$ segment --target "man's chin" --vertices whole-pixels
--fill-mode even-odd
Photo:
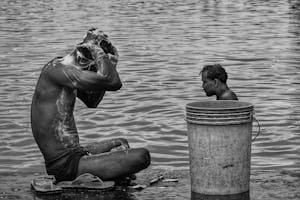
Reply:
[[[205,95],[209,97],[215,95],[213,93],[209,93],[205,92],[207,94]]]

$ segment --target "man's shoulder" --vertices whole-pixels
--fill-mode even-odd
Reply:
[[[231,90],[226,90],[221,96],[220,100],[238,100],[238,99],[235,93]]]
[[[58,66],[58,65],[62,65],[61,64],[60,62],[63,57],[56,57],[54,58],[47,63],[43,68],[44,69],[45,69]]]

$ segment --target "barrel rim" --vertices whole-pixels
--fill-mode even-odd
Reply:
[[[252,119],[252,116],[238,117],[229,117],[225,118],[227,117],[212,118],[196,117],[186,116],[186,119],[192,120],[207,121],[225,121],[223,122],[228,121],[236,121],[241,120]]]
[[[195,112],[191,112],[187,110],[186,112],[186,116],[207,116],[211,117],[228,116],[248,116],[253,115],[253,112],[240,112],[224,113],[211,113]]]
[[[201,110],[206,111],[222,111],[239,110],[245,110],[250,109],[248,110],[253,110],[253,106],[251,103],[234,100],[216,100],[212,101],[201,101],[191,102],[186,104],[186,109],[198,110],[201,111]],[[217,104],[221,104],[226,102],[227,103],[231,102],[232,103],[238,103],[242,106],[223,108],[225,107],[220,108],[212,107],[213,108],[201,107],[195,106],[195,104],[207,103],[211,103],[213,102]],[[240,104],[244,104],[244,106],[243,106]]]
[[[248,123],[252,123],[253,122],[253,118],[245,120],[238,120],[222,121],[196,121],[185,118],[185,122],[186,120],[188,123],[188,124],[205,125],[217,126],[228,125],[236,125]]]
[[[199,110],[201,109],[197,110],[194,110],[186,109],[187,112],[193,113],[214,114],[226,114],[235,113],[233,114],[244,112],[252,112],[255,110],[251,109],[253,110],[248,109],[240,110],[234,109],[236,110],[231,109],[233,110]]]

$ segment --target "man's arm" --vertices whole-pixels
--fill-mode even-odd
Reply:
[[[44,73],[47,78],[51,81],[55,83],[64,87],[67,87],[84,91],[92,90],[97,91],[103,90],[108,91],[115,91],[121,89],[122,85],[119,75],[116,69],[116,65],[111,62],[107,55],[105,55],[97,61],[101,66],[102,70],[97,72],[86,71],[78,69],[76,66],[65,66],[58,62],[56,65],[49,66],[44,69]]]
[[[105,91],[103,90],[97,91],[89,90],[87,91],[77,90],[77,97],[83,101],[87,107],[92,108],[96,108],[99,104],[103,98],[105,94]],[[118,56],[119,56],[116,48],[112,45],[109,46],[112,48],[112,54],[109,53],[107,54],[112,64],[113,65],[117,65],[118,60]],[[97,69],[98,72],[101,69]]]

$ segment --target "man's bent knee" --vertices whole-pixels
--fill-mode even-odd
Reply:
[[[143,148],[137,148],[136,150],[135,148],[137,155],[137,161],[141,162],[140,163],[141,168],[145,169],[146,168],[150,165],[151,161],[151,158],[150,153],[147,149]]]

